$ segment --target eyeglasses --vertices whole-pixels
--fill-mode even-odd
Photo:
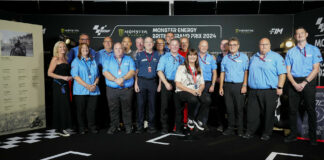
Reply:
[[[164,43],[157,43],[157,45],[164,45]]]
[[[238,44],[229,44],[230,47],[234,47],[238,46]]]
[[[103,41],[106,43],[112,43],[112,41]]]
[[[261,46],[267,46],[271,44],[269,44],[258,44]]]
[[[88,39],[79,39],[82,41],[86,41],[90,39]]]

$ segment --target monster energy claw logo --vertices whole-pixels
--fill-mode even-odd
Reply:
[[[124,33],[124,29],[120,29],[118,30],[119,32],[119,36],[122,37],[123,37]]]

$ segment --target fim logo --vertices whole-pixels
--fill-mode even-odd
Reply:
[[[94,25],[93,30],[95,30],[95,33],[99,36],[103,33],[108,33],[111,31],[106,29],[104,29],[108,26],[106,25],[100,27],[99,25]]]
[[[124,35],[124,29],[119,29],[118,32],[120,37],[123,37]]]
[[[280,34],[280,36],[283,32],[283,28],[273,28],[269,31],[270,35],[276,35]]]
[[[324,23],[322,23],[322,21],[323,17],[319,17],[316,22],[316,25],[318,25],[318,29],[321,31],[319,32],[323,32],[324,30]]]

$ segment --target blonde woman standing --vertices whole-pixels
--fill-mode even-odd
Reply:
[[[53,57],[50,63],[48,70],[48,76],[53,78],[53,87],[52,85],[53,93],[53,128],[57,130],[58,135],[66,137],[71,135],[66,131],[67,128],[71,128],[71,116],[69,96],[70,96],[69,87],[68,82],[73,79],[70,75],[70,67],[67,61],[66,52],[67,54],[67,48],[64,42],[58,40],[54,46],[53,53]]]

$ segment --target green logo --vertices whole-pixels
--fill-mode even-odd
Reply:
[[[61,28],[61,34],[63,34],[65,30],[64,28]]]
[[[122,37],[124,36],[124,29],[120,29],[118,30],[119,32],[119,36]]]

